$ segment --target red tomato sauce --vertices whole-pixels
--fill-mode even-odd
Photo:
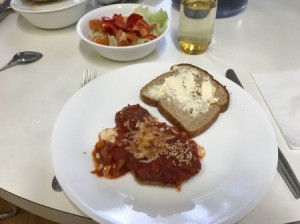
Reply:
[[[100,177],[104,177],[112,179],[122,176],[130,171],[140,183],[168,186],[173,186],[180,189],[182,183],[199,172],[201,168],[200,158],[203,153],[203,148],[197,145],[195,141],[188,138],[186,134],[180,131],[175,127],[170,126],[163,122],[160,122],[145,109],[139,105],[130,105],[115,114],[116,127],[108,130],[107,135],[100,137],[92,153],[95,169],[92,173]]]

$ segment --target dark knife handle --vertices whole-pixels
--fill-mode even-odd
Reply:
[[[287,185],[296,199],[299,199],[300,197],[300,185],[299,181],[296,176],[294,172],[290,166],[287,160],[279,148],[278,149],[278,165],[277,169],[280,174]]]
[[[243,86],[239,80],[235,72],[233,71],[235,70],[229,69],[226,71],[226,77],[232,81],[237,84],[241,87],[243,88]]]

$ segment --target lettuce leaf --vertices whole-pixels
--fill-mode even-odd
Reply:
[[[153,29],[151,33],[157,36],[158,36],[163,33],[165,29],[167,24],[166,23],[168,19],[168,15],[165,11],[161,9],[154,13],[150,13],[148,7],[144,7],[140,6],[134,10],[134,13],[136,13],[142,16],[145,21],[150,24],[154,24],[155,22],[156,26],[154,30]]]
[[[160,10],[152,14],[148,15],[148,18],[149,22],[158,24],[160,28],[164,27],[165,24],[168,18],[168,14],[164,10],[160,9]]]
[[[134,13],[138,14],[142,16],[143,16],[144,20],[148,22],[148,19],[149,11],[148,7],[143,8],[142,6],[137,6],[139,7],[135,8]]]

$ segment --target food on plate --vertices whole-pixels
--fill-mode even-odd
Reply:
[[[116,127],[105,129],[100,132],[98,141],[95,145],[92,155],[95,170],[91,172],[98,176],[111,179],[119,177],[129,172],[131,172],[140,183],[168,186],[172,186],[180,189],[182,183],[187,180],[200,171],[201,167],[200,159],[204,156],[204,149],[193,140],[189,139],[185,133],[181,132],[175,127],[170,126],[163,122],[159,122],[157,118],[152,116],[146,109],[138,105],[128,105],[116,113],[115,117]]]
[[[152,40],[156,38],[163,33],[166,28],[167,24],[168,15],[165,11],[161,9],[154,13],[149,13],[148,7],[142,8],[144,7],[140,6],[135,9],[133,13],[129,15],[124,15],[115,13],[112,17],[104,16],[100,18],[91,19],[89,22],[89,26],[92,31],[92,35],[90,36],[90,40],[96,43],[104,45],[115,46],[128,46],[141,44]]]
[[[229,105],[230,97],[226,87],[213,78],[213,76],[206,71],[200,68],[190,64],[179,64],[171,67],[171,70],[159,76],[147,84],[141,89],[140,94],[142,101],[152,106],[156,106],[162,115],[174,125],[191,137],[197,136],[207,130],[217,119],[220,113],[226,111]]]

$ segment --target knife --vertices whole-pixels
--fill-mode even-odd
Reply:
[[[279,147],[278,148],[278,164],[277,169],[281,176],[292,193],[296,199],[300,199],[300,183],[290,165],[285,157],[281,151]],[[228,69],[225,76],[232,81],[241,87],[244,88],[241,83],[233,69]]]

